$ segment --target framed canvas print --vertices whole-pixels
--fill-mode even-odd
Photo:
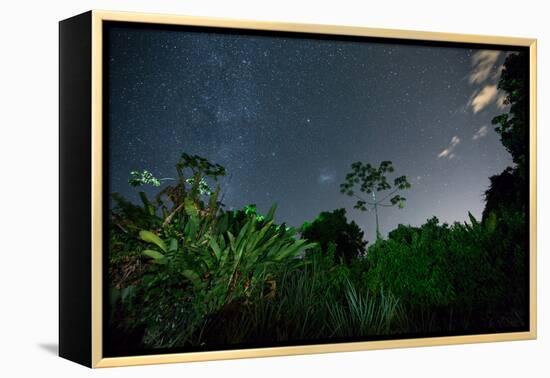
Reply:
[[[536,338],[536,41],[532,39],[449,34],[318,25],[273,23],[174,16],[92,11],[60,22],[60,356],[87,366],[98,367],[527,339]]]

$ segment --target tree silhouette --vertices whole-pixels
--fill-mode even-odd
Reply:
[[[379,207],[392,207],[397,206],[403,209],[406,199],[397,192],[408,189],[412,186],[408,181],[406,176],[399,176],[393,179],[393,185],[389,183],[386,174],[395,172],[392,161],[382,161],[377,169],[368,163],[356,162],[351,165],[351,172],[346,175],[345,182],[340,185],[340,189],[341,193],[358,198],[354,208],[363,211],[369,211],[374,210],[376,219],[376,234],[377,240],[380,236],[379,227],[379,220],[378,211]],[[356,187],[363,194],[370,195],[371,199],[357,194]]]
[[[495,213],[499,217],[509,217],[507,211],[511,210],[525,213],[527,204],[528,186],[527,174],[528,170],[529,126],[529,73],[528,56],[524,53],[510,54],[505,60],[498,85],[499,90],[505,92],[505,104],[510,106],[508,112],[494,117],[492,121],[503,145],[513,158],[514,166],[508,167],[501,173],[490,177],[490,187],[485,193],[486,206],[483,212],[483,220],[486,220],[491,213]]]
[[[492,120],[493,125],[496,125],[495,130],[500,136],[502,144],[512,156],[513,160],[518,166],[522,174],[526,165],[526,156],[528,148],[529,127],[528,118],[528,109],[529,101],[528,90],[529,80],[528,61],[525,53],[510,54],[505,61],[497,88],[507,93],[503,103],[510,106],[509,112],[495,117]]]
[[[348,222],[345,209],[341,208],[330,212],[321,212],[317,218],[312,222],[305,222],[301,228],[302,237],[307,240],[319,243],[322,251],[327,253],[332,243],[336,248],[334,257],[337,262],[340,259],[347,263],[358,257],[366,254],[366,248],[367,242],[364,241],[364,233],[354,221]]]

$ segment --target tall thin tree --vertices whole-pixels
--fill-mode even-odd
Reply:
[[[374,211],[376,220],[376,238],[380,239],[379,222],[379,217],[378,212],[380,207],[394,207],[403,208],[407,199],[397,192],[408,189],[412,186],[408,181],[406,176],[399,176],[393,179],[393,185],[388,182],[387,174],[395,172],[392,161],[382,161],[377,169],[369,163],[363,163],[358,161],[351,165],[351,172],[346,175],[345,180],[340,186],[341,193],[358,198],[354,208],[363,211]],[[357,191],[365,194],[361,195],[357,194]]]

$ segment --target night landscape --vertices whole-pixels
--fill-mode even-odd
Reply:
[[[492,47],[395,43],[367,39],[198,29],[160,29],[110,25],[106,42],[109,201],[108,206],[107,353],[114,356],[159,351],[185,351],[519,331],[528,329],[528,234],[529,131],[528,114],[528,59],[524,50],[505,51]]]

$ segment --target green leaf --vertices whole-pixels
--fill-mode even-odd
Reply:
[[[193,285],[198,287],[202,286],[202,282],[199,275],[195,272],[191,270],[187,269],[182,271],[182,275],[191,281]]]
[[[198,210],[196,206],[196,205],[192,199],[187,197],[184,201],[184,208],[186,213],[191,216],[198,216]]]
[[[165,256],[161,253],[157,251],[153,250],[145,250],[141,253],[143,253],[143,255],[147,256],[155,260],[159,260],[164,258]]]
[[[170,241],[170,243],[168,251],[171,252],[176,252],[178,248],[178,244],[177,239],[173,238],[171,238]]]
[[[135,287],[133,284],[122,289],[120,293],[121,301],[124,302],[135,293]]]
[[[232,250],[234,254],[236,249],[235,239],[234,235],[229,231],[227,233],[229,239],[231,251]]]
[[[143,204],[145,209],[149,215],[154,216],[155,214],[155,208],[151,203],[144,192],[139,192],[139,195],[141,200]]]
[[[469,212],[468,211],[468,215],[470,220],[472,224],[472,226],[478,226],[479,224],[479,223],[473,215]]]
[[[210,241],[210,245],[212,249],[213,250],[217,260],[219,261],[221,257],[222,252],[218,244],[215,239],[211,239]]]
[[[196,216],[191,216],[188,221],[186,225],[185,230],[186,237],[190,239],[195,240],[197,236],[197,232],[199,228],[200,224],[200,219]]]
[[[272,221],[276,210],[277,206],[276,204],[273,204],[270,209],[265,219],[267,221]]]
[[[227,230],[229,226],[229,217],[228,213],[224,213],[223,215],[218,222],[217,228],[219,234],[224,234]]]
[[[161,238],[152,232],[145,230],[141,230],[139,234],[141,239],[146,242],[155,244],[156,245],[164,252],[168,251],[167,250],[166,244],[164,242]]]

